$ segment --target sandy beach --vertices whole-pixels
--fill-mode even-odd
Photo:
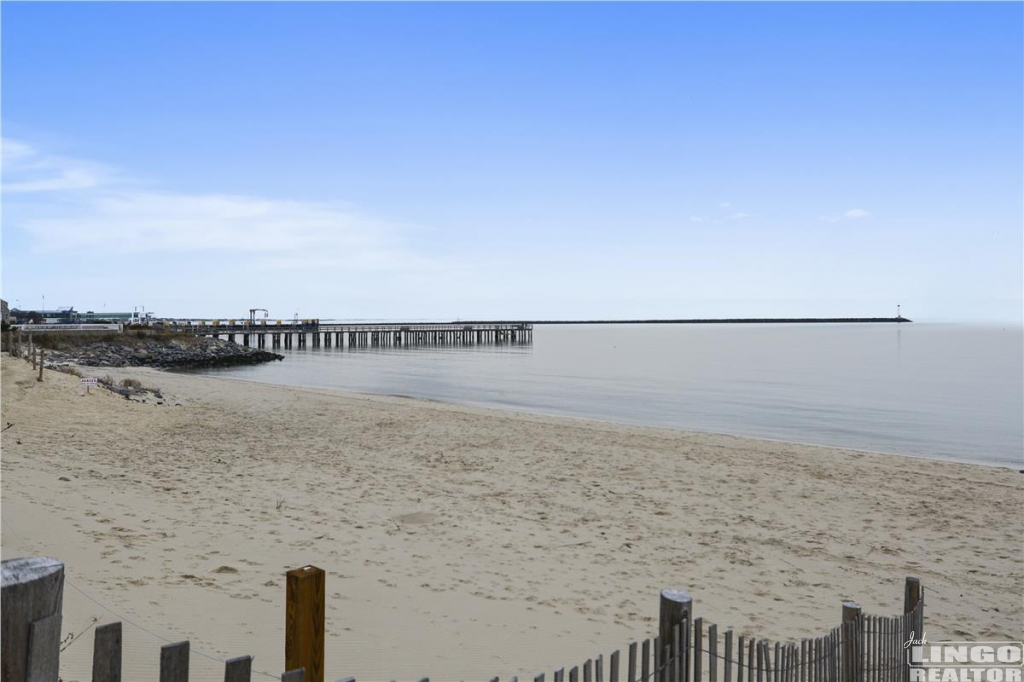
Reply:
[[[327,570],[327,678],[467,680],[554,670],[655,634],[658,590],[671,587],[692,593],[697,616],[748,635],[791,640],[819,634],[838,623],[843,600],[857,600],[868,613],[889,615],[901,610],[905,575],[920,576],[926,591],[926,629],[929,640],[1015,640],[1024,629],[1024,476],[1015,470],[449,405],[427,401],[279,387],[143,369],[89,371],[91,376],[133,377],[164,392],[164,403],[130,401],[99,388],[86,395],[77,377],[48,371],[38,384],[27,362],[3,356],[2,371],[2,449],[3,558],[43,553],[66,563],[64,634],[86,633],[62,653],[63,681],[90,679],[93,623],[125,618],[125,680],[155,679],[161,638],[192,641],[193,679],[218,679],[223,666],[212,659],[253,653],[256,669],[278,675],[283,668],[284,572],[311,563]]]

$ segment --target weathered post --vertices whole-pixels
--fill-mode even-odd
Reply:
[[[45,354],[45,349],[40,348],[39,368],[39,372],[37,380],[39,382],[43,382],[43,373]]]
[[[911,613],[917,608],[922,596],[922,590],[919,578],[907,576],[905,583],[904,613]]]
[[[160,669],[159,676],[160,682],[188,682],[189,672],[189,663],[190,643],[185,641],[162,645],[160,652]]]
[[[289,571],[286,575],[287,602],[286,607],[285,657],[286,669],[290,671],[303,668],[305,672],[305,682],[324,682],[325,598],[325,571],[316,567],[308,565]]]
[[[31,358],[32,369],[35,370],[37,366],[35,351],[30,338],[29,351]]]
[[[23,557],[3,561],[0,594],[3,604],[0,620],[0,682],[57,682],[61,628],[64,567],[62,561],[47,557]]]
[[[851,602],[844,602],[842,608],[842,662],[841,666],[842,676],[842,682],[861,682],[863,668],[860,663],[861,641],[861,608],[858,604]]]
[[[919,578],[908,576],[905,582],[904,614],[912,613],[910,629],[914,633],[906,639],[923,640],[924,626],[923,620],[924,615],[923,592]],[[910,673],[910,663],[908,659],[905,676],[909,681]],[[920,652],[919,648],[913,648],[913,652]],[[919,660],[915,656],[915,661]]]
[[[251,682],[252,656],[247,655],[230,659],[226,662],[224,682]]]
[[[95,629],[92,674],[92,682],[121,682],[122,654],[122,625],[119,621],[99,626]]]
[[[682,631],[684,622],[689,623],[692,618],[692,597],[686,592],[670,589],[663,589],[660,594],[659,635],[659,639],[662,644],[675,643],[675,629],[678,625]],[[675,652],[676,657],[683,652]]]

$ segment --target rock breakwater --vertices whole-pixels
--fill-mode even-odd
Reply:
[[[186,337],[167,340],[119,339],[112,341],[97,341],[73,347],[63,347],[47,351],[47,364],[63,364],[67,363],[93,367],[122,367],[145,366],[164,368],[197,368],[256,364],[284,359],[282,355],[218,339]]]

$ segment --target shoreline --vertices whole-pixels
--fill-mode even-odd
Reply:
[[[974,463],[964,464],[854,451],[388,396],[276,385],[211,375],[144,368],[110,368],[111,375],[158,387],[167,400],[162,406],[95,390],[87,397],[74,376],[50,372],[37,384],[26,362],[3,357],[3,418],[15,425],[3,434],[4,558],[38,552],[63,559],[75,587],[161,637],[191,640],[194,650],[220,657],[257,654],[256,668],[278,674],[283,667],[284,571],[310,562],[327,570],[327,673],[370,681],[428,676],[443,681],[518,674],[520,678],[623,648],[632,640],[655,635],[658,590],[673,587],[693,593],[696,615],[749,636],[785,639],[816,635],[837,624],[842,600],[857,600],[869,614],[889,615],[900,611],[904,577],[919,575],[927,593],[925,622],[931,639],[1006,639],[1024,625],[1024,566],[1018,544],[1024,529],[1021,474]],[[125,679],[153,677],[159,641],[125,624]],[[73,589],[65,591],[64,635],[115,618]],[[89,679],[89,634],[61,655],[61,677],[69,681]],[[196,656],[196,679],[222,677],[223,667]]]
[[[504,407],[486,403],[469,401],[457,402],[440,398],[359,391],[303,385],[284,384],[208,373],[206,368],[190,368],[182,369],[153,367],[154,371],[195,376],[254,385],[306,391],[328,395],[405,400],[426,404],[436,404],[458,408],[467,408],[489,411],[499,415],[520,415],[524,417],[532,416],[572,420],[588,423],[667,431],[671,433],[727,437],[787,445],[826,449],[878,456],[907,458],[927,462],[940,462],[1006,470],[1017,473],[1024,473],[1024,469],[990,460],[968,460],[953,456],[931,455],[870,449],[818,442],[804,441],[705,429],[691,429],[646,423],[639,421],[620,421],[609,418],[579,416],[555,411],[532,410],[514,407]]]

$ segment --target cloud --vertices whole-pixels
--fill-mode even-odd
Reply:
[[[828,214],[819,216],[819,219],[825,222],[836,223],[845,220],[852,220],[870,218],[871,214],[867,210],[858,208],[849,209],[841,213]]]
[[[26,193],[8,225],[25,233],[34,252],[114,255],[123,254],[213,254],[227,263],[242,260],[245,266],[265,270],[332,268],[374,272],[402,268],[431,269],[434,262],[415,253],[408,244],[408,236],[418,228],[373,217],[346,205],[218,193],[195,194],[135,187],[119,180],[116,173],[78,175],[70,171],[94,166],[88,163],[44,155],[25,143],[4,139],[4,191]],[[42,168],[59,172],[51,178],[25,179]]]
[[[692,222],[696,223],[703,222],[704,218],[700,216],[692,215],[694,216],[690,216],[689,221]]]
[[[741,220],[753,217],[753,215],[745,212],[736,212],[727,217],[731,220]]]
[[[8,138],[3,138],[0,144],[2,148],[3,170],[2,190],[6,193],[51,192],[93,188],[107,182],[112,174],[109,168],[99,164],[63,156],[44,154],[29,144]]]
[[[725,209],[730,207],[732,203],[728,202],[723,202],[721,203],[720,204],[720,208]]]

